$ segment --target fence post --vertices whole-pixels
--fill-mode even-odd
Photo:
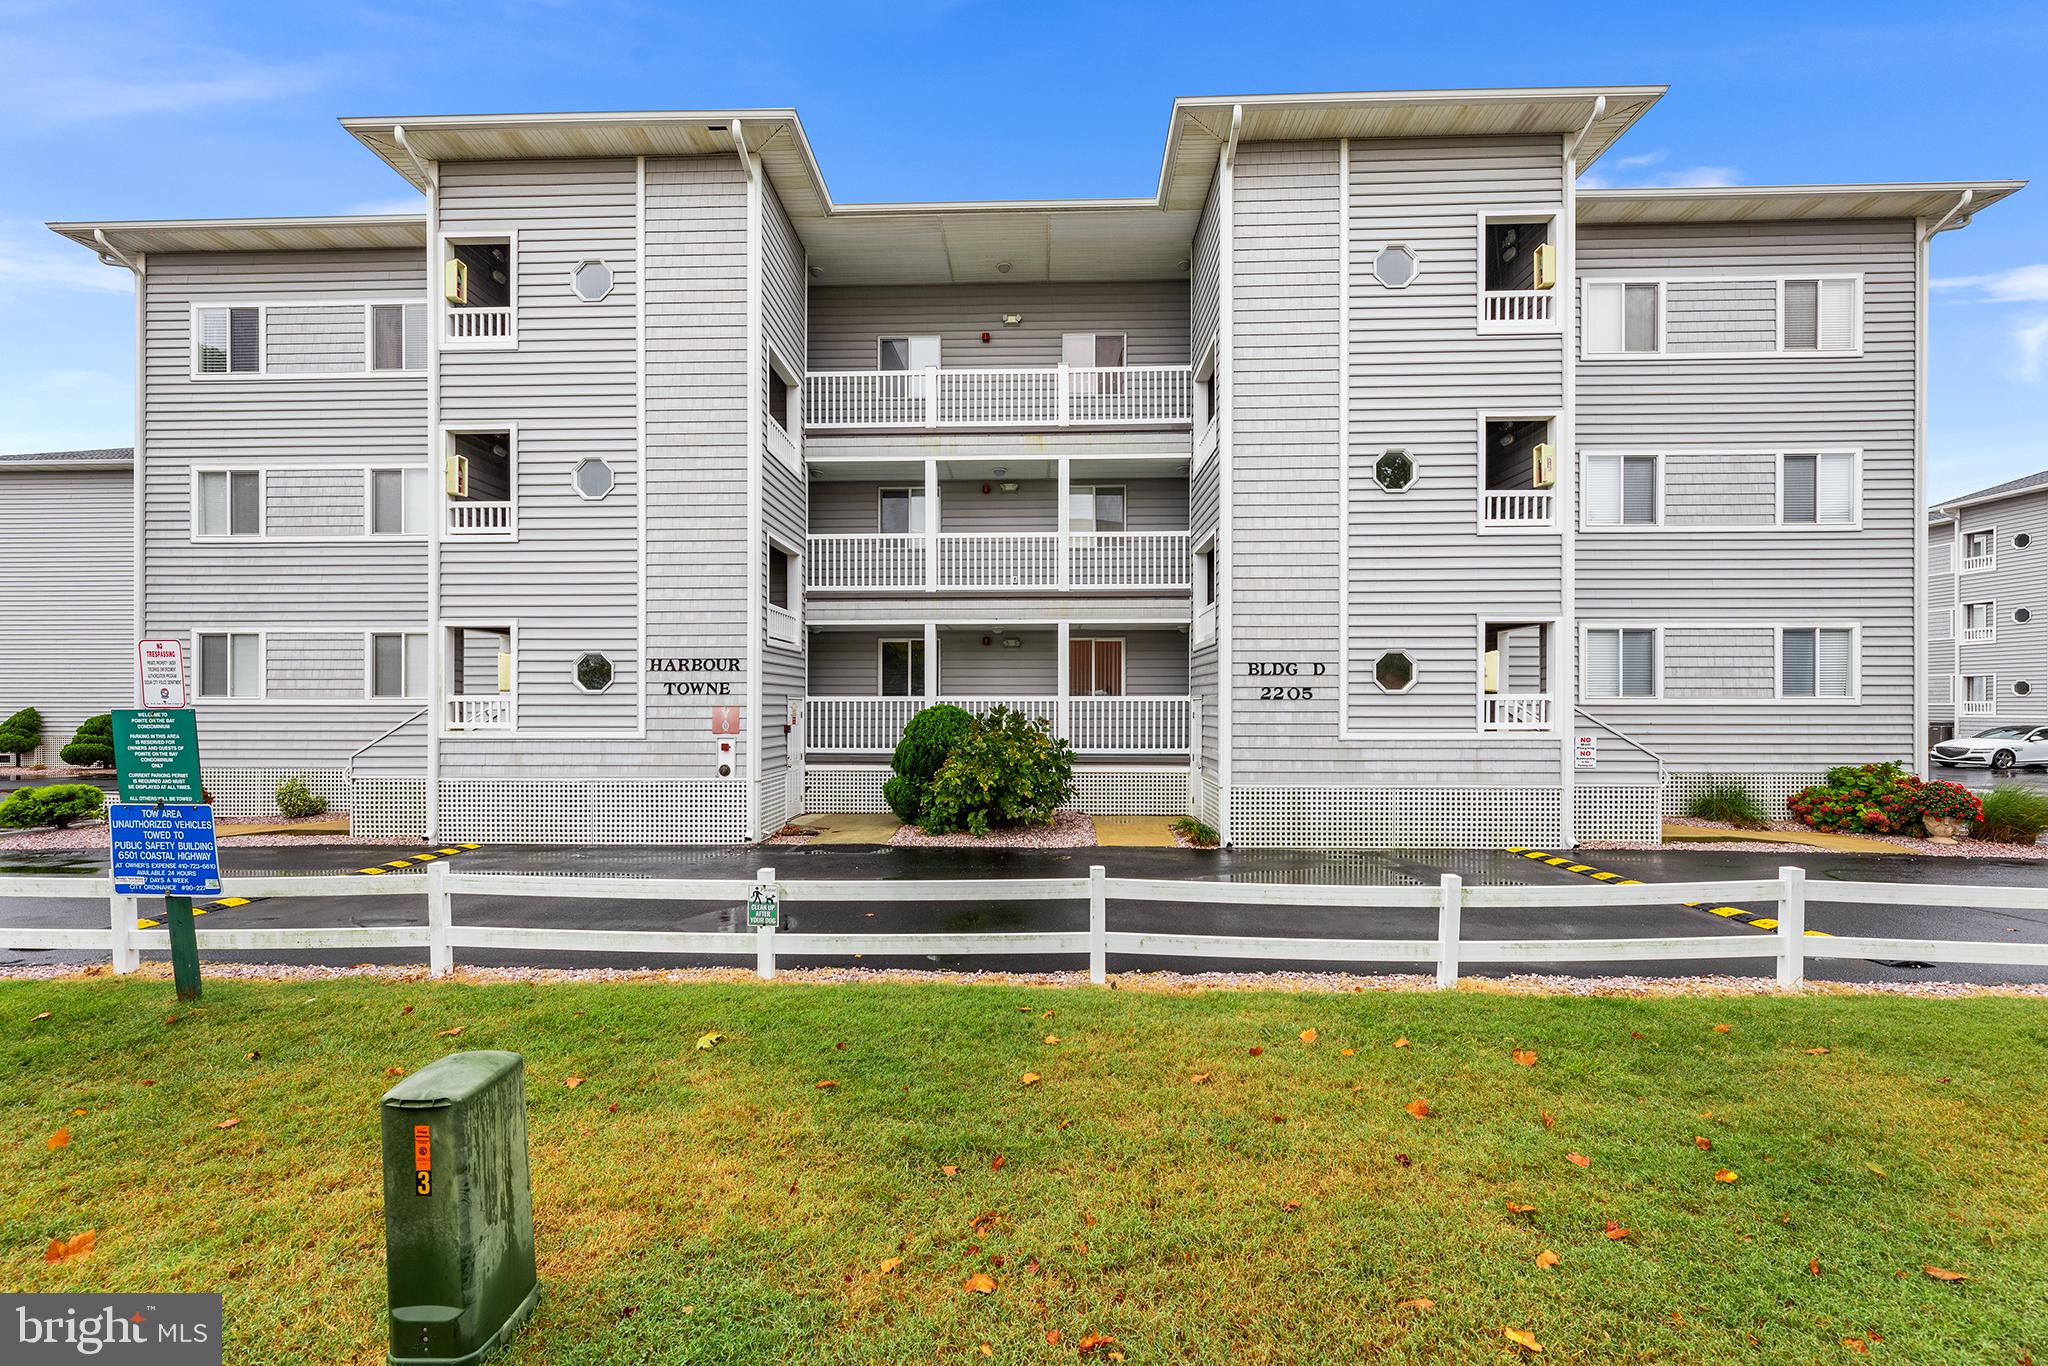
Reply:
[[[757,928],[757,975],[762,980],[773,980],[776,975],[775,946],[775,925],[762,925]],[[773,885],[776,870],[771,868],[759,868],[756,874],[756,885]]]
[[[1106,982],[1106,918],[1105,867],[1093,864],[1089,871],[1089,976],[1091,983],[1100,985]]]
[[[124,974],[133,972],[139,964],[139,955],[131,940],[138,913],[136,896],[110,895],[111,934],[110,947],[113,973]]]
[[[448,975],[452,970],[453,963],[450,936],[452,917],[451,897],[446,887],[447,865],[438,861],[428,865],[426,872],[430,965],[430,976],[438,978]]]
[[[1801,867],[1787,866],[1778,870],[1783,886],[1779,901],[1777,933],[1779,937],[1779,950],[1777,963],[1777,985],[1782,989],[1794,989],[1803,985],[1803,943],[1806,915],[1805,873]]]
[[[1459,945],[1461,933],[1462,881],[1458,874],[1444,873],[1440,880],[1439,917],[1436,974],[1436,986],[1441,989],[1454,988],[1459,974]]]

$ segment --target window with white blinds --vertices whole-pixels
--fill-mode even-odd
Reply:
[[[1603,628],[1588,630],[1586,634],[1583,693],[1586,698],[1647,698],[1657,696],[1657,632],[1648,628]]]
[[[198,695],[202,698],[254,698],[263,696],[262,637],[253,633],[206,633],[198,636]]]
[[[378,698],[417,698],[425,695],[426,637],[423,633],[378,633],[371,636],[371,696]]]
[[[262,536],[263,529],[262,473],[255,470],[229,471],[203,470],[196,472],[195,501],[193,531],[197,537]]]
[[[1780,697],[1849,698],[1854,696],[1854,630],[1846,627],[1824,628],[1787,628],[1781,632]]]
[[[1588,526],[1655,525],[1658,521],[1659,491],[1658,457],[1651,455],[1589,455],[1583,460],[1583,518]]]
[[[370,368],[374,371],[403,371],[426,369],[426,337],[427,311],[424,303],[414,304],[377,304],[369,306],[371,343]]]
[[[1813,352],[1852,351],[1857,348],[1857,281],[1853,278],[1834,278],[1788,279],[1781,283],[1781,343],[1783,350]]]
[[[428,498],[427,470],[421,467],[402,469],[370,470],[370,515],[369,534],[374,535],[425,535]]]
[[[1851,451],[1808,454],[1788,453],[1782,457],[1780,521],[1785,524],[1852,525],[1857,521],[1857,458]]]
[[[1583,349],[1587,355],[1610,355],[1659,352],[1662,348],[1660,285],[1653,282],[1634,283],[1589,281],[1583,287],[1584,327]]]
[[[262,372],[262,312],[258,306],[207,307],[196,310],[194,330],[194,371],[204,375],[258,373]]]

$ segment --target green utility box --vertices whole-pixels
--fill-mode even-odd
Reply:
[[[381,1100],[391,1363],[477,1363],[503,1344],[532,1310],[537,1293],[522,1056],[506,1051],[473,1051],[446,1056],[404,1079]]]

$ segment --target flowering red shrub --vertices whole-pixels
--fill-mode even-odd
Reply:
[[[1899,762],[1830,768],[1824,782],[1801,791],[1787,804],[1794,817],[1813,828],[1825,831],[1920,836],[1925,834],[1924,819],[1929,816],[1970,821],[1981,819],[1981,806],[1976,797],[1960,784],[1944,782],[1927,783],[1906,772]]]

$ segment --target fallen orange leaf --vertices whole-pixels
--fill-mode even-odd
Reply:
[[[1209,1082],[1212,1078],[1212,1074],[1208,1072],[1194,1073],[1191,1077],[1191,1082],[1195,1084],[1200,1084]]]
[[[1808,1269],[1809,1275],[1818,1276],[1821,1274],[1820,1265],[1817,1259],[1810,1259]]]
[[[1712,1147],[1711,1140],[1703,1136],[1696,1136],[1693,1141],[1696,1148],[1702,1151],[1710,1151]]]
[[[61,1149],[69,1145],[70,1139],[68,1127],[60,1127],[47,1141],[47,1147],[51,1150]]]
[[[1923,1272],[1928,1276],[1941,1282],[1960,1282],[1970,1278],[1965,1274],[1928,1265],[1923,1265]]]
[[[1392,1046],[1396,1048],[1405,1048],[1410,1046],[1410,1041],[1405,1037],[1396,1038]]]
[[[1404,1108],[1408,1113],[1417,1118],[1428,1117],[1431,1112],[1427,1101],[1419,1098],[1408,1103]]]
[[[239,1125],[242,1121],[237,1117],[233,1117],[213,1126],[218,1130],[225,1130]]]
[[[1712,1028],[1715,1033],[1727,1033],[1731,1031],[1732,1025],[1725,1023],[1717,1023]]]
[[[1560,1264],[1561,1258],[1552,1250],[1545,1249],[1538,1254],[1535,1260],[1537,1265],[1541,1268],[1547,1269],[1554,1268]]]
[[[892,1272],[902,1264],[903,1258],[899,1256],[886,1258],[878,1265],[880,1274],[886,1275]]]
[[[1078,1352],[1085,1354],[1109,1347],[1118,1341],[1112,1334],[1086,1334],[1077,1343]],[[1120,1354],[1110,1353],[1111,1357],[1120,1358]]]
[[[1809,1048],[1804,1050],[1805,1054],[1818,1056],[1830,1053],[1830,1049],[1823,1046]]]
[[[446,1037],[452,1037],[457,1036],[463,1033],[466,1027],[459,1025],[439,1032],[439,1036]]]
[[[564,1083],[566,1088],[574,1089],[583,1084],[584,1078],[580,1076],[571,1076],[566,1078]]]
[[[1576,1152],[1568,1152],[1566,1156],[1566,1160],[1582,1168],[1590,1168],[1592,1161],[1589,1157]]]
[[[814,1089],[822,1090],[836,1088],[841,1084],[836,1080],[822,1080],[814,1084]]]
[[[1720,1169],[1715,1172],[1713,1178],[1717,1183],[1732,1184],[1738,1180],[1738,1173],[1729,1169]]]
[[[1631,1235],[1631,1230],[1609,1219],[1605,1224],[1605,1235],[1608,1240],[1623,1240]]]
[[[941,1169],[943,1174],[950,1177],[958,1174],[959,1170],[958,1166],[954,1165],[944,1165]]]
[[[51,1239],[43,1257],[46,1263],[56,1263],[88,1255],[94,1250],[96,1243],[96,1231],[88,1230],[69,1239]]]
[[[1027,1072],[1022,1075],[1021,1081],[1021,1085],[1028,1087],[1037,1084],[1041,1079],[1040,1075],[1034,1072]]]
[[[1044,1037],[1043,1043],[1047,1045],[1058,1045],[1063,1041],[1055,1034],[1049,1034]]]
[[[1540,1112],[1540,1119],[1543,1127],[1547,1130],[1553,1128],[1556,1122],[1556,1117],[1554,1113],[1546,1110]]]
[[[1510,1341],[1532,1353],[1540,1353],[1544,1350],[1532,1332],[1508,1327],[1504,1327],[1502,1331]]]
[[[1396,1308],[1422,1309],[1426,1310],[1434,1307],[1434,1300],[1426,1297],[1417,1297],[1403,1300],[1397,1303]]]
[[[1005,1156],[1001,1154],[997,1154],[991,1164],[991,1170],[1000,1170],[1005,1164],[1006,1160]]]
[[[1298,1200],[1291,1199],[1284,1202],[1283,1209],[1288,1212],[1292,1212],[1297,1211],[1302,1203]]]
[[[1512,1051],[1511,1058],[1516,1064],[1526,1067],[1533,1067],[1538,1060],[1538,1055],[1535,1051],[1526,1049],[1517,1049]]]
[[[996,1288],[997,1283],[992,1276],[984,1272],[977,1272],[968,1277],[964,1284],[964,1288],[971,1292],[979,1294],[988,1294],[993,1292]]]
[[[396,1077],[404,1075],[406,1069],[396,1066],[386,1067],[384,1074],[389,1077]]]
[[[1251,1046],[1248,1051],[1250,1056],[1257,1057],[1263,1054],[1263,1047],[1259,1046]]]
[[[1299,1038],[1306,1043],[1313,1043],[1318,1039],[1318,1034],[1316,1028],[1310,1027],[1300,1031]]]
[[[1341,1056],[1348,1057],[1355,1056],[1357,1051],[1355,1048],[1346,1048],[1341,1050]]]
[[[992,1358],[994,1354],[993,1344],[985,1341],[978,1345],[977,1351],[980,1356],[987,1358]]]
[[[1840,1345],[1858,1354],[1867,1354],[1868,1348],[1865,1342],[1860,1338],[1843,1338]]]
[[[1045,1331],[1044,1335],[1044,1339],[1048,1345],[1057,1345],[1060,1339],[1061,1333],[1059,1329],[1050,1329]]]
[[[1516,1202],[1512,1200],[1505,1201],[1506,1209],[1511,1213],[1530,1213],[1535,1211],[1537,1207],[1533,1204]]]

